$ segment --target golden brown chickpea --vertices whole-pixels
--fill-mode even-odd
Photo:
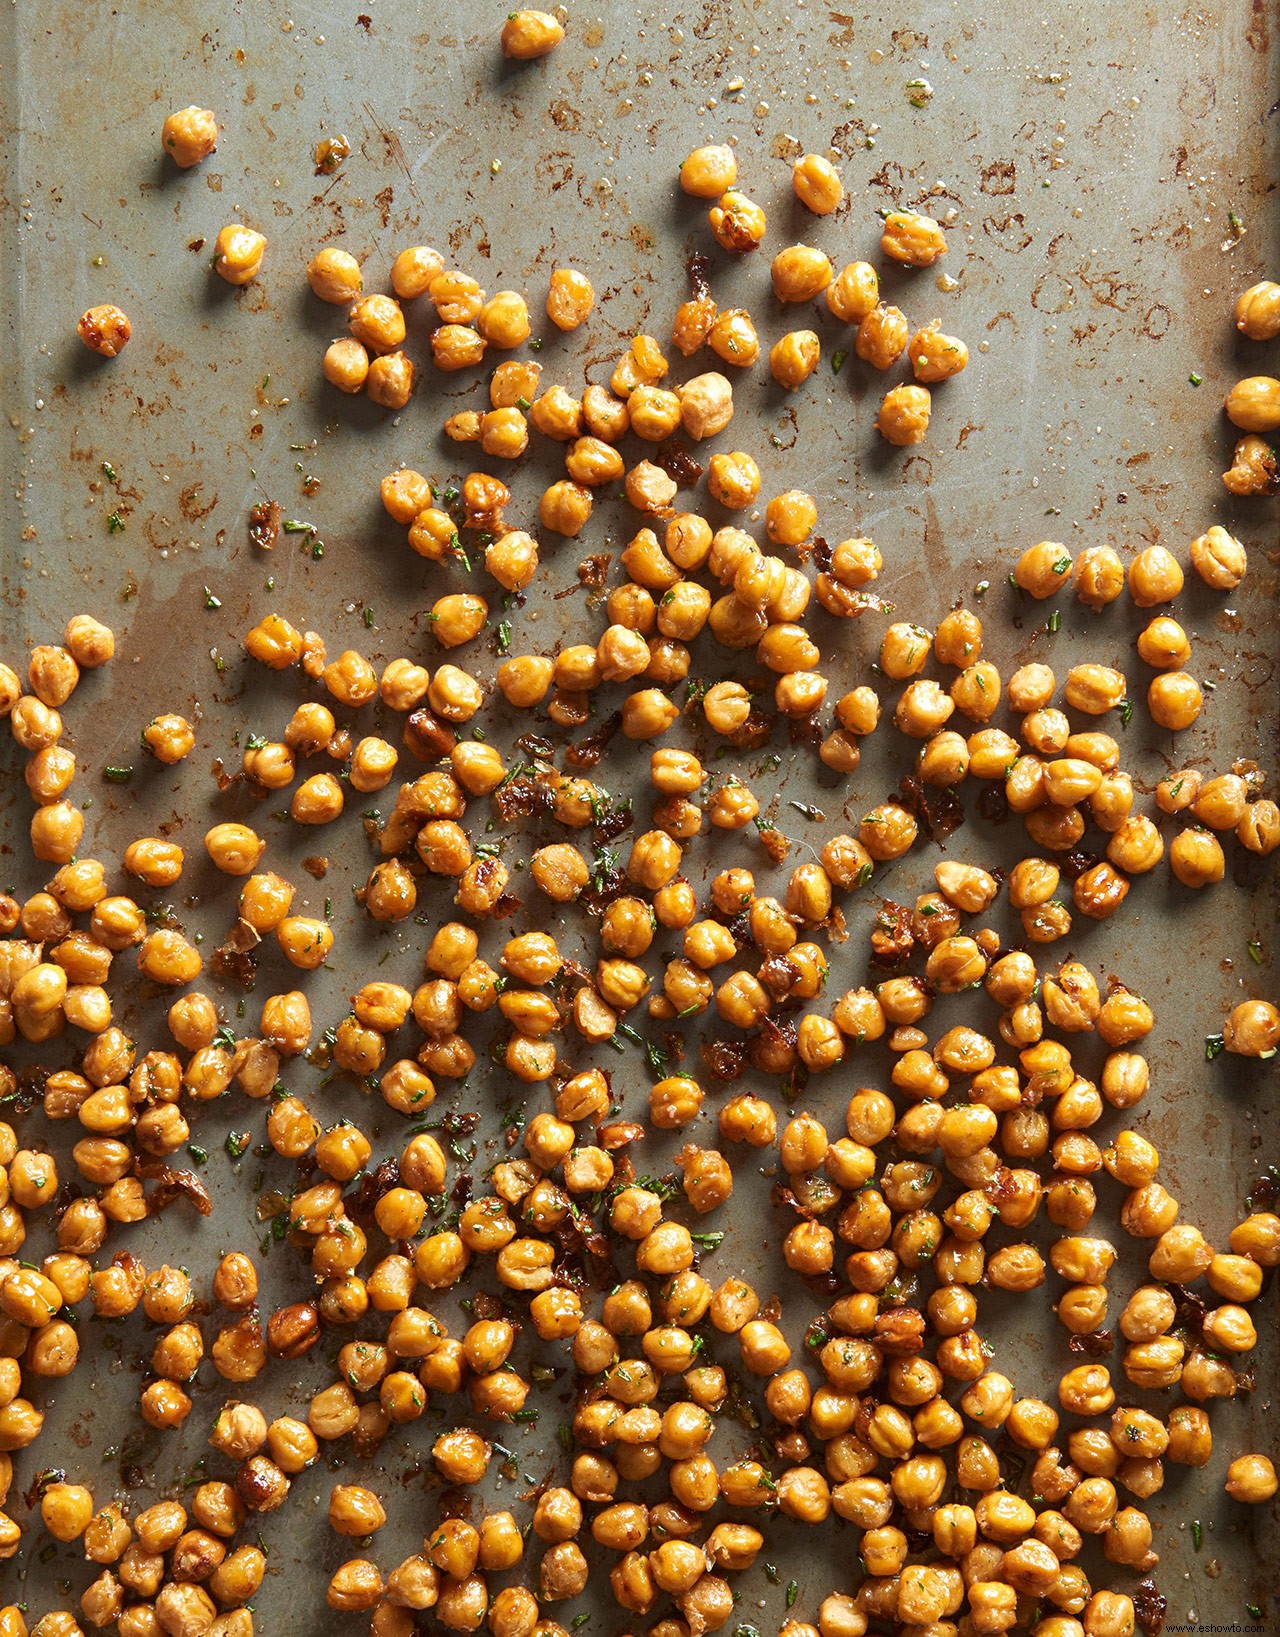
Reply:
[[[1245,290],[1238,298],[1235,305],[1236,328],[1248,338],[1262,341],[1274,339],[1280,332],[1280,286],[1269,280],[1263,280]]]
[[[77,323],[77,334],[85,346],[102,357],[115,358],[131,338],[131,322],[123,310],[115,304],[107,303],[94,306],[84,312]]]
[[[732,148],[726,145],[708,145],[693,150],[683,162],[679,174],[680,186],[685,193],[697,198],[718,198],[737,181],[736,159]]]
[[[1280,487],[1280,473],[1275,450],[1267,439],[1252,434],[1237,441],[1233,449],[1232,464],[1222,477],[1224,487],[1232,494],[1243,497],[1275,494]]]
[[[1073,564],[1071,554],[1058,542],[1044,541],[1026,549],[1018,560],[1013,573],[1014,582],[1020,590],[1040,601],[1060,592],[1068,583]]]
[[[895,211],[885,218],[880,244],[883,253],[895,262],[912,267],[925,267],[933,265],[946,251],[945,236],[941,227],[929,218],[914,212]]]
[[[334,340],[325,351],[322,361],[322,371],[326,380],[343,392],[354,395],[364,389],[370,371],[370,361],[368,353],[361,343],[350,337],[342,337]]]
[[[708,221],[713,235],[722,249],[733,254],[747,253],[756,249],[763,240],[766,229],[766,214],[762,208],[744,194],[731,187],[724,192],[708,214]],[[1260,430],[1264,428],[1254,427],[1245,429]]]
[[[859,323],[855,339],[855,352],[859,358],[882,371],[891,368],[908,346],[909,327],[906,318],[897,307],[877,305]]]
[[[367,395],[371,401],[386,409],[399,410],[405,407],[412,396],[416,374],[415,366],[403,352],[395,351],[374,358],[369,366],[365,382]]]
[[[552,484],[544,491],[539,506],[539,517],[544,528],[567,537],[576,537],[590,518],[593,504],[590,490],[579,484],[565,479]]]
[[[1261,1504],[1275,1496],[1280,1485],[1274,1465],[1267,1456],[1259,1454],[1249,1454],[1235,1459],[1230,1464],[1225,1485],[1226,1491],[1233,1499],[1251,1505]]]
[[[216,150],[218,135],[218,127],[212,111],[192,105],[169,114],[164,122],[161,135],[162,146],[180,169],[191,168]]]
[[[761,479],[759,469],[752,457],[741,451],[714,454],[710,459],[707,478],[708,487],[713,498],[728,509],[735,510],[745,509],[753,504],[759,493]]]
[[[1155,677],[1148,686],[1147,699],[1151,716],[1157,725],[1173,731],[1183,731],[1197,719],[1203,707],[1203,697],[1199,683],[1186,671],[1173,671]]]
[[[1160,616],[1151,621],[1136,639],[1136,647],[1140,658],[1149,665],[1164,670],[1178,669],[1186,665],[1191,655],[1191,646],[1183,627],[1170,617]]]
[[[215,244],[214,270],[228,283],[234,286],[245,286],[256,277],[260,269],[266,246],[266,237],[256,230],[237,224],[228,224],[219,231]]]
[[[825,253],[811,246],[799,244],[783,249],[774,257],[771,270],[774,294],[781,303],[808,302],[824,291],[831,282],[833,270]]]
[[[315,253],[308,265],[306,275],[312,291],[320,300],[336,305],[348,305],[362,292],[362,277],[359,262],[349,252],[333,247],[326,247]]]
[[[941,332],[940,321],[934,320],[913,335],[908,346],[908,354],[916,382],[934,384],[946,380],[962,371],[968,364],[968,349],[964,342]]]
[[[1190,551],[1192,566],[1205,584],[1216,590],[1234,590],[1242,583],[1247,567],[1247,555],[1241,542],[1219,525],[1214,525],[1204,534],[1192,541]]]
[[[1183,571],[1171,553],[1162,545],[1153,545],[1144,549],[1130,564],[1128,572],[1128,584],[1131,597],[1136,606],[1144,608],[1173,600],[1182,591],[1184,580]]]
[[[1256,376],[1243,379],[1235,384],[1225,401],[1224,406],[1228,419],[1244,432],[1268,435],[1280,429],[1280,381],[1268,376]]]
[[[1175,836],[1169,848],[1169,861],[1172,874],[1182,885],[1196,889],[1222,880],[1225,872],[1225,859],[1221,845],[1210,831],[1187,829]]]
[[[144,745],[159,761],[168,765],[176,764],[189,754],[194,745],[194,732],[189,723],[181,716],[168,714],[153,719],[143,731],[142,737]]]
[[[794,391],[815,372],[820,361],[821,348],[818,334],[811,330],[797,330],[789,332],[778,340],[770,350],[769,359],[770,372],[776,382],[789,391]]]
[[[504,57],[522,61],[534,60],[548,54],[563,40],[565,31],[560,22],[550,14],[532,8],[525,8],[509,14],[499,37]]]
[[[1270,1056],[1280,1045],[1280,1011],[1271,1003],[1257,998],[1238,1003],[1222,1027],[1225,1049],[1237,1055],[1260,1058]]]

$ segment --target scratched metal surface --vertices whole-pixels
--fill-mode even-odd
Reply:
[[[301,272],[322,242],[354,250],[375,289],[403,244],[434,241],[487,286],[526,289],[536,313],[557,260],[585,266],[602,299],[578,338],[546,337],[543,382],[597,377],[639,327],[666,335],[689,250],[710,243],[699,208],[673,188],[674,167],[696,137],[736,139],[743,185],[770,209],[772,249],[801,236],[842,261],[874,251],[877,207],[917,203],[950,223],[947,290],[929,273],[887,280],[913,322],[936,316],[971,344],[972,368],[937,394],[930,440],[913,455],[887,451],[871,429],[878,385],[855,363],[829,369],[840,336],[821,314],[824,365],[793,399],[758,379],[742,388],[732,442],[757,454],[768,494],[798,484],[819,497],[825,534],[872,533],[885,555],[884,593],[928,626],[984,578],[989,651],[1006,669],[1028,654],[1128,662],[1136,618],[1120,605],[1098,620],[1071,604],[1052,640],[1003,589],[1012,554],[1041,535],[1132,551],[1157,538],[1179,551],[1213,519],[1246,536],[1253,572],[1238,598],[1185,597],[1199,675],[1218,684],[1200,723],[1174,747],[1135,716],[1124,749],[1145,782],[1179,761],[1223,771],[1238,753],[1275,766],[1276,509],[1226,503],[1221,395],[1275,352],[1237,344],[1228,316],[1235,292],[1276,266],[1266,193],[1276,167],[1274,8],[1259,0],[1057,14],[1014,0],[989,22],[933,0],[886,13],[810,6],[675,5],[638,27],[628,5],[575,9],[564,45],[545,63],[505,66],[495,47],[502,10],[378,0],[204,7],[168,0],[130,13],[60,1],[4,10],[0,32],[8,92],[3,206],[5,487],[0,651],[13,664],[82,607],[103,614],[120,634],[116,664],[86,680],[66,714],[89,807],[86,847],[107,856],[163,818],[189,848],[182,919],[211,945],[226,927],[227,897],[197,858],[202,830],[253,805],[208,777],[214,756],[236,762],[235,733],[282,728],[295,696],[243,667],[238,636],[271,607],[377,659],[434,651],[419,615],[462,570],[425,569],[378,507],[377,479],[403,461],[442,481],[467,469],[438,428],[481,384],[423,373],[418,398],[396,419],[324,387],[318,359],[340,316],[311,299]],[[1228,884],[1199,898],[1149,877],[1114,922],[1073,935],[1072,950],[1148,995],[1156,1010],[1153,1091],[1133,1122],[1157,1141],[1185,1215],[1221,1244],[1251,1181],[1276,1154],[1272,1072],[1203,1058],[1202,1041],[1246,988],[1274,994],[1272,878],[1234,855]],[[87,1323],[81,1369],[43,1394],[50,1430],[17,1465],[11,1509],[28,1532],[23,1556],[0,1566],[0,1593],[40,1611],[78,1596],[89,1576],[70,1549],[51,1553],[21,1498],[38,1467],[63,1465],[105,1501],[124,1484],[133,1505],[182,1489],[226,1390],[206,1363],[187,1428],[124,1448],[150,1338],[139,1320],[113,1338]],[[1207,1474],[1175,1468],[1151,1505],[1170,1620],[1242,1621],[1280,1585],[1275,1506],[1247,1514],[1220,1495],[1225,1461],[1247,1448],[1274,1448],[1275,1283],[1264,1294],[1256,1393],[1214,1414],[1217,1454]],[[324,886],[298,875],[310,909],[332,897],[338,950],[311,994],[319,1028],[372,968],[413,984],[424,931],[378,929],[349,910],[369,862],[354,809],[333,836],[292,835],[258,808],[276,868],[322,847],[335,861]],[[205,1279],[221,1249],[256,1243],[255,1186],[288,1185],[284,1162],[228,1159],[225,1131],[262,1122],[261,1109],[212,1105],[196,1126],[217,1208],[207,1224],[173,1211],[126,1241],[146,1259],[181,1261]],[[271,1552],[257,1629],[337,1629],[322,1605],[323,1577],[344,1557],[323,1519],[331,1472],[324,1461],[262,1527]],[[857,813],[894,786],[908,748],[886,732],[840,791],[789,745],[756,785],[798,843],[808,827],[786,799]],[[415,1547],[438,1511],[423,1452],[451,1406],[359,1464],[392,1513],[372,1552],[386,1569]],[[728,1240],[705,1260],[711,1278],[743,1267],[764,1291],[783,1290],[794,1335],[817,1305],[783,1273],[768,1178],[740,1170]],[[1045,1394],[1068,1361],[1049,1309],[1045,1291],[983,1317],[1020,1392]],[[797,1617],[851,1577],[853,1536],[781,1525],[763,1556],[798,1583]],[[513,643],[539,647],[602,622],[573,594],[576,545],[551,544]],[[517,1470],[486,1492],[504,1506],[562,1463],[554,1428],[573,1387],[564,1370],[535,1394],[539,1424],[505,1431]],[[163,115],[192,100],[216,109],[223,131],[216,157],[180,175],[159,154]],[[837,150],[850,202],[825,223],[806,216],[788,194],[791,154]],[[259,282],[235,293],[208,272],[211,239],[236,218],[263,228],[271,243]],[[287,1078],[328,1120],[355,1111],[389,1154],[400,1144],[395,1117],[299,1062]],[[137,732],[161,706],[200,715],[197,750],[180,774],[140,764]],[[247,545],[245,510],[265,496],[318,526],[323,558],[285,537],[269,560]],[[121,360],[104,366],[75,341],[75,317],[106,298],[130,312],[135,336]],[[770,298],[763,257],[714,273],[721,304],[744,299],[770,341],[789,325]],[[498,1155],[499,1109],[512,1092],[482,1058],[466,1088],[436,1106],[481,1109],[479,1169]],[[327,1343],[303,1367],[273,1363],[254,1391],[270,1414],[299,1409],[333,1356]],[[40,883],[26,859],[27,796],[6,748],[4,874],[25,891]],[[865,678],[875,632],[821,626],[837,693]],[[835,1127],[854,1083],[883,1083],[888,1064],[869,1052],[805,1099]],[[758,1567],[738,1579],[740,1619],[776,1625],[785,1599]],[[307,1288],[302,1254],[276,1244],[262,1263],[267,1301]],[[869,904],[854,901],[851,942],[832,950],[840,989],[862,977]],[[596,1580],[585,1599],[547,1612],[617,1631],[628,1623]],[[884,890],[903,899],[928,877],[937,853],[923,848],[884,875]],[[636,1052],[609,1063],[623,1108],[642,1106],[648,1080]],[[510,516],[528,518],[555,451],[520,467]],[[695,877],[753,852],[748,843],[699,840],[690,854]],[[341,131],[354,151],[333,179],[313,175],[313,144]],[[601,505],[584,549],[617,551],[625,508]],[[1014,835],[952,839],[955,856],[1013,856]],[[156,1004],[136,994],[123,1014],[144,1038],[163,1038]],[[288,974],[266,958],[243,1024]],[[721,1463],[753,1435],[730,1420],[710,1446]],[[98,782],[109,762],[138,766],[127,789]],[[33,1113],[23,1138],[66,1144]],[[422,314],[410,318],[410,351],[426,356]],[[1114,1289],[1128,1288],[1137,1265],[1127,1244]],[[616,758],[602,772],[615,792],[628,786]],[[1104,1186],[1100,1232],[1120,1199]],[[699,643],[695,674],[721,663]],[[907,81],[933,86],[923,109]]]

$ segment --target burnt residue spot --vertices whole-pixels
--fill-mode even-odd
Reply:
[[[374,202],[378,207],[381,223],[384,229],[389,226],[394,195],[394,189],[388,184],[374,195]]]
[[[926,839],[931,841],[944,839],[955,831],[964,820],[963,805],[952,789],[932,790],[914,775],[904,775],[900,782],[899,788],[902,804],[915,819]]]
[[[578,769],[594,767],[599,763],[604,752],[622,724],[622,712],[615,711],[592,733],[566,749],[565,756],[566,764]]]
[[[999,217],[994,215],[984,218],[982,225],[983,233],[1004,251],[1016,254],[1030,245],[1033,237],[1026,227],[1024,214],[1018,212]]]
[[[359,13],[356,19],[356,25],[367,32],[371,32],[372,28],[372,19],[370,15],[365,13]]]
[[[217,495],[202,505],[200,497],[202,485],[198,482],[182,490],[179,497],[179,504],[182,515],[187,522],[195,522],[201,520],[214,510],[217,504]]]
[[[654,462],[664,470],[679,487],[689,488],[695,485],[703,473],[703,466],[693,458],[686,447],[675,438],[661,443],[653,456]]]
[[[694,252],[687,259],[685,269],[694,299],[710,294],[708,277],[711,267],[710,257],[700,252]]]
[[[1155,1583],[1152,1579],[1144,1579],[1131,1594],[1136,1622],[1146,1637],[1158,1637],[1163,1628],[1167,1606],[1167,1599],[1157,1591]]]
[[[251,544],[264,550],[272,550],[277,542],[280,523],[280,509],[278,503],[270,501],[256,503],[251,509],[248,518],[248,531]]]
[[[1111,1330],[1101,1329],[1096,1331],[1082,1334],[1073,1334],[1068,1340],[1068,1350],[1073,1354],[1096,1358],[1106,1356],[1114,1349],[1114,1338]]]
[[[1015,162],[1011,159],[999,159],[993,161],[983,169],[980,179],[980,189],[985,195],[996,196],[1013,194],[1016,190],[1016,171]]]
[[[581,585],[588,590],[599,590],[603,588],[612,558],[612,553],[599,553],[587,557],[580,562],[577,569],[578,578]]]
[[[577,133],[581,128],[581,114],[564,100],[558,100],[551,103],[548,112],[551,120],[558,130],[565,133]]]

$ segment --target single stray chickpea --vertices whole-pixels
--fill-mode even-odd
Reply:
[[[792,178],[793,191],[802,204],[815,215],[825,216],[835,211],[844,198],[844,189],[838,172],[833,164],[822,155],[806,154],[794,160]]]
[[[113,304],[103,304],[88,309],[77,322],[77,333],[86,347],[106,358],[115,358],[131,337],[131,322],[121,308]]]
[[[169,114],[164,122],[161,135],[162,146],[180,169],[191,168],[215,151],[219,132],[213,111],[192,105]]]
[[[219,231],[215,244],[214,270],[228,283],[234,286],[244,286],[256,277],[260,269],[267,242],[263,234],[240,224],[228,224]]]
[[[581,326],[591,313],[595,300],[595,292],[590,280],[584,273],[572,267],[556,268],[551,274],[546,306],[547,315],[560,331],[572,331]]]
[[[523,61],[533,60],[549,54],[563,39],[565,31],[557,19],[548,13],[529,8],[509,14],[501,32],[500,41],[505,58]]]

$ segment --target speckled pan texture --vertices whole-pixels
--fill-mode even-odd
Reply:
[[[88,676],[65,712],[87,824],[84,850],[106,859],[162,821],[189,849],[178,915],[209,951],[228,928],[234,888],[206,865],[199,838],[216,818],[249,818],[312,914],[329,905],[338,944],[309,987],[317,1029],[336,1023],[367,977],[418,981],[426,926],[376,927],[352,900],[373,862],[356,804],[323,834],[276,821],[274,799],[217,789],[215,759],[235,770],[246,733],[280,734],[299,687],[242,659],[242,633],[272,609],[374,659],[439,657],[424,611],[467,573],[415,558],[377,499],[380,477],[402,462],[443,483],[491,463],[441,436],[444,416],[483,403],[485,375],[436,376],[421,310],[408,318],[421,389],[395,417],[325,386],[319,360],[343,316],[310,296],[303,269],[321,244],[351,249],[377,289],[404,245],[431,242],[488,288],[527,291],[546,383],[601,379],[637,330],[667,338],[691,250],[713,250],[703,208],[675,187],[677,164],[696,141],[734,140],[742,184],[770,213],[765,251],[712,265],[716,298],[752,308],[766,345],[800,321],[821,332],[823,363],[795,395],[772,386],[763,363],[740,382],[732,437],[759,460],[766,496],[795,485],[817,496],[824,536],[872,535],[886,559],[876,590],[930,629],[961,596],[980,612],[996,663],[1105,661],[1146,679],[1131,642],[1146,617],[1124,600],[1097,617],[1065,597],[1060,631],[1006,585],[1018,552],[1038,539],[1176,551],[1217,520],[1247,541],[1251,574],[1229,597],[1192,583],[1180,604],[1208,708],[1176,745],[1138,709],[1119,738],[1140,788],[1182,763],[1222,773],[1240,756],[1277,768],[1276,504],[1232,501],[1219,482],[1231,445],[1220,402],[1237,376],[1276,369],[1276,350],[1235,336],[1235,294],[1276,267],[1277,9],[1268,1],[977,8],[918,0],[882,12],[814,3],[573,6],[564,45],[540,63],[506,64],[497,46],[507,7],[400,0],[46,3],[4,7],[3,255],[4,516],[0,656],[17,667],[75,611],[96,612],[119,633],[114,665]],[[1163,1180],[1213,1243],[1222,1246],[1251,1186],[1276,1159],[1275,1064],[1206,1058],[1204,1042],[1245,992],[1276,996],[1274,871],[1232,845],[1225,884],[1195,895],[1156,870],[1107,924],[1080,923],[1069,950],[1150,999],[1152,1091],[1132,1122],[1160,1146]],[[90,1322],[85,1304],[80,1368],[43,1394],[47,1431],[17,1462],[10,1508],[28,1533],[23,1554],[0,1567],[0,1601],[71,1607],[92,1576],[75,1548],[54,1548],[21,1497],[50,1466],[137,1507],[227,1466],[204,1442],[228,1386],[202,1365],[193,1414],[180,1434],[148,1433],[135,1412],[153,1326]],[[937,391],[927,443],[890,451],[873,428],[882,387],[823,309],[802,321],[771,298],[767,256],[796,238],[878,262],[879,210],[917,205],[947,224],[949,253],[934,270],[885,274],[888,299],[968,341],[971,367]],[[1221,1493],[1227,1460],[1249,1449],[1276,1450],[1275,1278],[1259,1300],[1255,1391],[1214,1409],[1215,1459],[1204,1473],[1174,1466],[1150,1505],[1169,1620],[1260,1629],[1280,1617],[1276,1504],[1247,1510]],[[263,1520],[270,1565],[254,1614],[261,1633],[364,1629],[323,1607],[325,1578],[348,1553],[324,1520],[337,1471],[379,1490],[391,1516],[371,1552],[386,1569],[420,1545],[442,1498],[426,1450],[466,1404],[455,1398],[359,1460],[346,1447],[296,1481],[286,1509]],[[267,1305],[308,1289],[308,1260],[256,1218],[260,1194],[292,1186],[293,1167],[274,1155],[229,1158],[228,1131],[262,1132],[264,1110],[235,1094],[193,1117],[215,1211],[201,1220],[182,1203],[108,1243],[189,1267],[203,1290],[220,1251],[259,1246]],[[727,765],[689,728],[713,772],[743,771],[799,858],[895,788],[913,747],[886,725],[843,784],[785,735]],[[774,1631],[787,1613],[812,1620],[824,1594],[855,1582],[857,1532],[834,1519],[816,1531],[775,1519],[732,1622]],[[619,552],[636,522],[621,498],[601,503],[580,542],[548,540],[528,603],[500,616],[498,591],[474,572],[519,651],[596,638],[605,623],[575,573],[587,553]],[[742,1157],[723,1244],[702,1256],[713,1283],[735,1269],[782,1298],[794,1338],[822,1304],[781,1262],[789,1212],[769,1201],[773,1178]],[[484,1499],[528,1517],[527,1492],[568,1467],[557,1430],[572,1410],[573,1368],[523,1335],[514,1357],[557,1367],[530,1395],[538,1418],[505,1428]],[[986,1296],[981,1324],[1020,1394],[1049,1397],[1069,1364],[1053,1276],[1029,1297]],[[479,1129],[455,1142],[450,1181],[496,1161],[516,1084],[481,1059],[463,1089],[444,1084],[432,1115],[479,1112]],[[376,1159],[399,1151],[403,1125],[376,1097],[299,1059],[285,1077],[328,1123],[349,1112],[374,1135]],[[4,734],[0,885],[35,891],[20,754]],[[884,621],[811,619],[836,695],[865,680]],[[298,1364],[273,1361],[252,1391],[269,1415],[296,1412],[331,1374],[337,1336]],[[192,101],[215,109],[223,132],[215,156],[180,174],[159,149],[164,115]],[[600,297],[586,328],[561,338],[541,315],[550,268],[569,260],[590,273]],[[695,882],[742,861],[774,892],[785,882],[750,832],[703,832],[685,865]],[[887,1084],[889,1056],[871,1048],[810,1083],[805,1100],[837,1132],[854,1086]],[[790,194],[790,160],[804,150],[837,156],[849,197],[833,218],[810,218]],[[237,219],[268,235],[262,275],[237,292],[209,271],[217,230]],[[197,721],[197,751],[176,771],[138,753],[139,730],[162,708]],[[110,299],[130,313],[134,339],[110,364],[79,346],[76,317]],[[834,994],[865,978],[871,894],[846,901],[851,939],[831,945]],[[949,857],[1008,864],[1023,831],[975,819],[943,843]],[[561,451],[540,439],[515,472],[509,520],[530,523]],[[545,1612],[603,1634],[629,1629],[601,1567],[585,1597]],[[1103,1178],[1095,1230],[1122,1240],[1110,1324],[1139,1273],[1139,1245],[1118,1231],[1119,1188]],[[603,1056],[624,1114],[644,1114],[649,1082],[641,1047]],[[618,740],[597,775],[646,814],[645,756]],[[247,510],[267,498],[316,532],[283,535],[269,557],[248,542]],[[907,902],[932,880],[936,843],[877,873],[877,891]],[[270,953],[248,998],[230,984],[217,996],[233,1029],[293,974]],[[162,1045],[165,997],[119,990],[118,1015],[139,1039]],[[547,921],[547,904],[514,877],[525,906],[484,943]],[[980,994],[939,1005],[934,1020],[995,1024]],[[721,1466],[758,1435],[725,1417],[711,1448]],[[62,1156],[71,1139],[35,1109],[14,1123]],[[315,144],[341,132],[352,154],[333,176],[316,175]],[[71,1038],[7,1053],[14,1064],[71,1062]],[[692,675],[751,670],[700,638]],[[498,665],[493,629],[461,657],[488,681]],[[418,908],[434,926],[452,907],[442,882],[428,881]],[[659,1135],[637,1169],[664,1171],[684,1134]],[[489,731],[504,750],[533,723],[499,713]],[[579,919],[554,916],[566,952],[589,949]],[[467,1322],[454,1289],[438,1305],[454,1332]],[[716,1090],[692,1138],[713,1141]],[[134,766],[129,785],[103,782],[105,764]],[[316,852],[332,860],[323,882],[300,868]],[[1084,1562],[1128,1586],[1089,1546]],[[51,1248],[42,1224],[23,1255]]]

